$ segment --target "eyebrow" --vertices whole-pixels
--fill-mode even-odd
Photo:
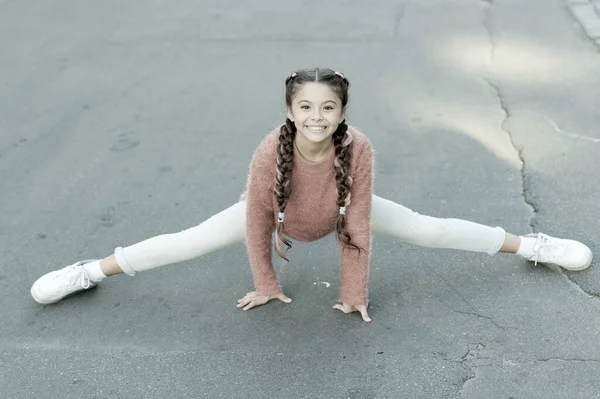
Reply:
[[[328,100],[322,103],[324,104],[329,103],[331,102],[337,105],[337,102],[333,100]],[[308,100],[299,100],[298,103],[305,102],[312,104],[312,102]]]

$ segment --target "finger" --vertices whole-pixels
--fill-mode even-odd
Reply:
[[[253,300],[250,299],[245,297],[239,300],[237,305],[235,306],[239,308],[245,306]]]
[[[242,309],[245,311],[246,311],[256,306],[257,305],[253,302],[251,302]]]
[[[362,307],[358,307],[359,312],[360,312],[362,317],[365,322],[371,322],[371,318],[368,315],[366,308],[361,306]]]
[[[276,298],[285,303],[291,303],[292,301],[292,299],[288,297],[284,294],[281,293],[276,296]]]
[[[337,304],[333,306],[333,309],[336,309],[341,311],[345,313],[349,313],[345,306],[344,306],[340,304]]]
[[[240,298],[237,302],[239,303],[244,300],[247,299],[248,299],[254,296],[255,292],[251,292],[247,293],[243,298]]]
[[[248,295],[245,296],[237,300],[237,303],[241,303],[248,300],[249,299]]]

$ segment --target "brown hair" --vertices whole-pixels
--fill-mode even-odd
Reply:
[[[281,127],[279,137],[279,145],[277,151],[276,173],[274,191],[280,214],[284,213],[291,191],[291,178],[293,166],[293,145],[296,134],[296,128],[293,122],[287,117],[285,124]],[[339,125],[332,137],[336,156],[334,163],[338,196],[336,204],[340,207],[348,207],[351,202],[350,188],[352,184],[352,179],[349,175],[351,163],[351,145],[353,138],[344,119]],[[343,108],[348,104],[348,90],[350,83],[343,75],[330,69],[315,68],[296,71],[286,79],[286,106],[291,107],[293,97],[300,86],[307,82],[317,82],[326,84],[339,96]],[[336,239],[342,246],[361,250],[351,242],[351,238],[346,229],[345,214],[339,213],[336,225]],[[280,218],[276,230],[275,249],[280,257],[288,261],[282,248],[282,244],[287,247],[285,252],[291,248],[291,242],[283,233],[284,222]]]

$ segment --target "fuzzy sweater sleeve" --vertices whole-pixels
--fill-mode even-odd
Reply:
[[[271,295],[281,292],[281,287],[272,263],[272,236],[275,226],[273,196],[273,190],[275,167],[275,161],[272,156],[274,152],[273,146],[275,143],[272,136],[268,136],[257,149],[251,161],[246,194],[247,207],[246,214],[246,245],[256,291],[262,295]]]
[[[366,142],[357,158],[357,166],[353,178],[353,183],[350,190],[351,194],[351,203],[346,210],[346,228],[351,237],[351,242],[361,249],[360,253],[355,249],[347,249],[342,246],[341,250],[342,258],[341,285],[340,301],[354,305],[368,305],[368,285],[369,265],[371,249],[371,212],[373,177],[373,152],[370,144]]]

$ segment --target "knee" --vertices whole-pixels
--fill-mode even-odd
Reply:
[[[434,218],[434,217],[422,215],[415,213],[410,224],[411,235],[413,236],[413,241],[417,244],[422,246],[435,247],[444,239],[448,232],[448,228],[445,222],[445,219]]]

